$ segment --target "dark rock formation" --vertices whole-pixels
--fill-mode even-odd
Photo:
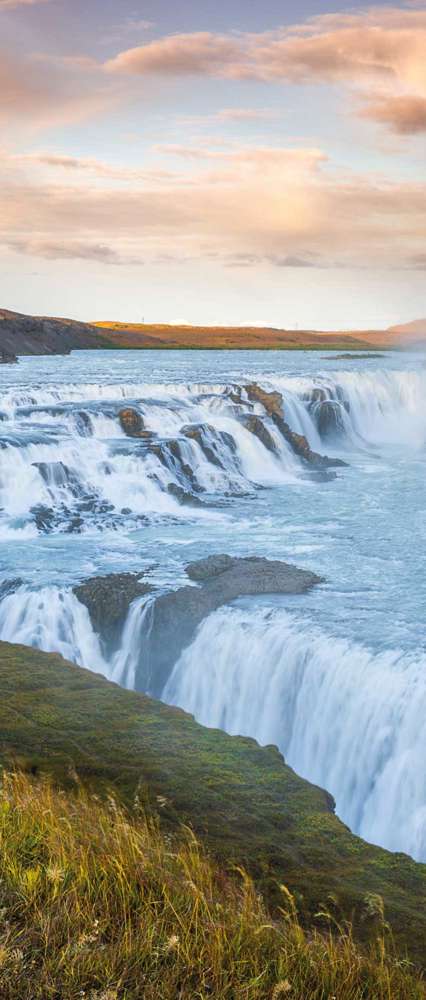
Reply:
[[[187,491],[182,487],[173,482],[168,485],[167,489],[168,493],[176,499],[180,504],[195,507],[202,507],[203,505],[202,501],[198,497]]]
[[[255,383],[245,385],[245,389],[248,399],[252,402],[260,403],[271,417],[275,415],[283,417],[283,397],[281,393],[277,391],[272,392],[264,390]]]
[[[17,355],[69,354],[73,349],[100,349],[111,346],[109,342],[97,328],[88,324],[68,320],[45,317],[35,317],[0,309],[0,352],[15,361]]]
[[[50,531],[55,523],[56,517],[54,510],[43,504],[39,504],[31,508],[31,512],[38,530],[43,533],[46,533]]]
[[[285,563],[261,558],[235,558],[225,555],[216,555],[190,564],[187,568],[188,577],[202,584],[198,587],[186,586],[172,592],[158,596],[152,603],[150,614],[150,627],[136,679],[136,688],[160,696],[173,667],[183,650],[192,640],[196,630],[205,617],[218,608],[241,596],[268,594],[302,594],[322,580],[314,574]]]
[[[127,407],[120,410],[118,414],[119,421],[122,429],[127,436],[135,438],[149,438],[152,436],[151,432],[146,430],[142,415],[135,409],[131,407]]]
[[[333,437],[337,437],[344,432],[343,410],[342,406],[339,402],[332,400],[325,400],[314,405],[311,410],[314,419],[318,429],[319,433],[322,438]]]
[[[277,451],[276,445],[272,436],[263,422],[260,417],[253,414],[247,414],[240,418],[243,425],[247,430],[258,438],[267,450],[276,453]]]
[[[18,362],[16,355],[9,351],[5,350],[0,350],[0,364],[14,364]]]
[[[262,405],[294,452],[306,464],[316,467],[343,467],[347,465],[343,460],[320,455],[312,450],[306,437],[291,430],[289,425],[284,418],[284,407],[282,394],[278,392],[269,392],[263,389],[256,384],[250,384],[245,387],[249,399]]]
[[[354,353],[336,354],[324,356],[322,360],[332,361],[349,360],[361,360],[382,359],[387,356],[384,354],[370,352],[368,353]]]
[[[74,593],[80,602],[87,607],[94,630],[101,638],[104,649],[109,654],[119,643],[123,627],[131,604],[137,598],[151,592],[151,586],[140,579],[141,574],[121,573],[90,578],[74,588]]]
[[[5,580],[0,583],[0,600],[3,600],[7,596],[16,592],[23,585],[24,581],[20,578],[15,578],[13,579]]]
[[[223,463],[220,456],[220,447],[224,445],[232,451],[230,452],[235,452],[235,443],[233,437],[229,433],[221,431],[217,431],[214,427],[208,424],[192,424],[181,427],[181,434],[185,437],[196,442],[203,452],[210,463],[220,468],[223,468]]]

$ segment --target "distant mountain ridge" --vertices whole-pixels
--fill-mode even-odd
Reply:
[[[409,322],[405,324],[401,324],[390,327],[389,330],[391,333],[400,334],[417,335],[426,337],[426,318]]]
[[[67,354],[76,349],[200,349],[323,350],[351,351],[415,347],[426,335],[426,320],[418,320],[383,330],[330,332],[314,330],[288,330],[270,327],[204,326],[102,322],[85,323],[65,318],[27,315],[0,308],[0,362],[16,361],[19,355]]]

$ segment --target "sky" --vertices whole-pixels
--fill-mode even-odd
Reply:
[[[327,0],[111,0],[0,0],[0,306],[22,312],[93,320],[267,326],[318,329],[378,328],[426,316],[426,0],[358,6]]]

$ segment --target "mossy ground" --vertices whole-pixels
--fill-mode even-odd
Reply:
[[[189,825],[226,870],[239,863],[253,876],[273,914],[281,901],[279,883],[284,883],[294,895],[302,921],[308,927],[317,911],[330,896],[338,919],[351,918],[356,936],[366,941],[374,933],[375,921],[364,901],[369,893],[381,895],[399,952],[426,966],[426,868],[405,856],[387,853],[356,838],[334,815],[327,793],[302,780],[286,765],[276,748],[260,748],[253,740],[234,737],[198,726],[190,716],[137,693],[124,691],[103,678],[69,664],[60,657],[19,646],[0,643],[0,762],[8,769],[16,767],[35,775],[48,771],[63,788],[74,787],[76,774],[92,793],[113,789],[129,805],[136,794],[148,814],[160,814],[162,829],[174,833],[184,823]]]

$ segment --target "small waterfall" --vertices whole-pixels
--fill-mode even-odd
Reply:
[[[123,632],[120,648],[114,656],[108,673],[109,679],[130,690],[134,690],[136,685],[136,672],[140,663],[144,663],[144,671],[146,679],[144,689],[149,691],[150,666],[147,652],[150,632],[152,625],[152,607],[154,598],[145,596],[134,601],[129,610]]]
[[[192,645],[182,654],[161,698],[190,712],[204,725],[256,738],[261,744],[276,743],[289,763],[300,775],[329,790],[336,799],[338,815],[366,840],[426,861],[426,653],[413,654],[390,649],[376,654],[361,645],[333,637],[281,610],[233,607],[219,610],[204,621]]]
[[[294,429],[306,434],[312,446],[321,450],[321,430],[333,436],[333,420],[329,420],[332,410],[336,415],[340,430],[338,437],[357,447],[370,447],[407,446],[413,449],[423,448],[426,438],[426,370],[414,371],[341,371],[329,376],[294,378],[281,377],[271,380],[271,385],[283,393],[290,423]],[[312,424],[317,435],[316,443],[312,431]]]
[[[57,652],[65,658],[94,671],[108,675],[108,669],[101,652],[100,642],[92,627],[88,611],[70,590],[62,590],[56,587],[50,586],[36,591],[21,587],[4,598],[0,605],[0,640],[31,646],[47,652]]]

